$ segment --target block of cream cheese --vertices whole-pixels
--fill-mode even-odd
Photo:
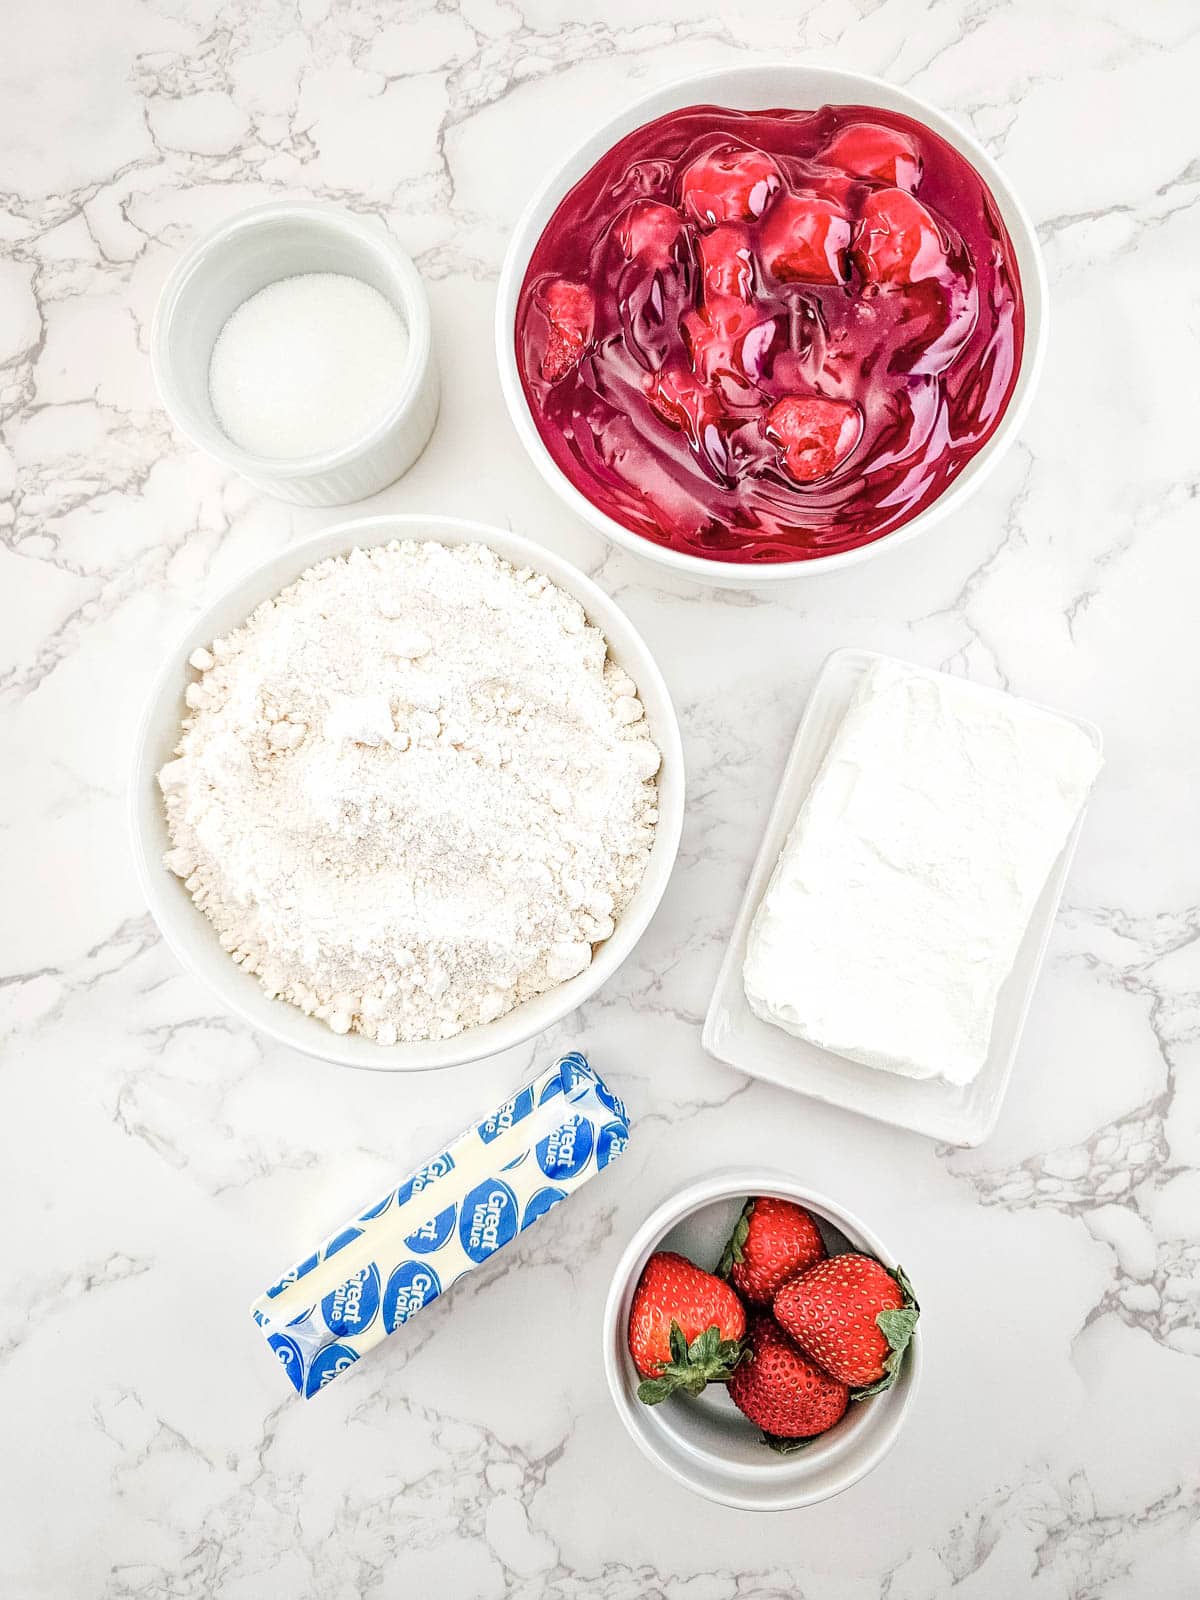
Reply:
[[[822,1048],[861,1063],[908,1076],[969,1083],[986,1062],[997,1000],[1049,874],[1082,810],[1101,762],[1098,747],[1080,725],[1027,702],[950,676],[880,658],[867,670],[782,851],[750,930],[743,973],[748,1004],[759,1017]]]
[[[625,1149],[630,1125],[623,1106],[579,1053],[571,1053],[527,1085],[489,1117],[476,1124],[356,1216],[274,1283],[251,1307],[252,1314],[289,1379],[307,1399],[591,1177],[608,1166]]]

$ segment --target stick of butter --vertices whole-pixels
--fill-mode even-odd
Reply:
[[[571,1053],[524,1087],[513,1098],[414,1171],[277,1280],[251,1307],[251,1314],[296,1390],[308,1399],[404,1323],[622,1153],[628,1138],[628,1119],[623,1106],[579,1053]]]

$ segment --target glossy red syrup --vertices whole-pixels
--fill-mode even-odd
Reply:
[[[1024,334],[1020,279],[1012,245],[987,186],[964,158],[931,130],[902,115],[856,106],[746,113],[700,105],[663,116],[622,139],[563,199],[533,251],[518,303],[515,353],[537,430],[562,471],[592,503],[635,533],[684,553],[737,563],[806,559],[855,548],[898,528],[937,498],[986,442],[1006,409],[1019,369]]]

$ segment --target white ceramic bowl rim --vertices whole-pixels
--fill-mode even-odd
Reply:
[[[431,319],[425,287],[412,260],[384,228],[334,206],[316,202],[270,201],[238,213],[195,242],[174,266],[159,296],[151,334],[151,364],[158,392],[175,425],[196,446],[239,472],[254,474],[264,472],[281,481],[315,476],[350,464],[387,437],[412,404],[431,356]],[[171,348],[171,325],[191,281],[218,249],[237,246],[253,232],[289,218],[331,232],[340,232],[374,255],[389,274],[407,326],[408,342],[402,376],[392,403],[370,428],[338,448],[293,459],[265,456],[242,449],[218,427],[202,436],[190,421],[192,409],[176,377]]]
[[[746,587],[827,573],[858,564],[903,543],[939,523],[976,491],[1013,441],[1030,407],[1044,360],[1048,330],[1046,274],[1034,224],[1004,175],[977,140],[941,111],[906,90],[877,77],[818,64],[775,61],[712,69],[665,84],[635,101],[590,134],[562,159],[528,202],[513,229],[498,283],[495,331],[501,385],[510,416],[527,453],[547,483],[576,514],[621,547],[692,578],[726,587]],[[985,444],[932,503],[895,530],[856,548],[802,560],[761,563],[726,562],[675,550],[640,535],[599,509],[558,467],[533,423],[517,366],[514,341],[516,303],[530,256],[552,211],[569,190],[619,138],[670,110],[711,100],[767,77],[777,77],[782,85],[778,96],[759,94],[759,104],[796,105],[800,83],[827,84],[809,96],[817,104],[838,103],[891,106],[926,124],[969,160],[988,187],[1002,215],[1018,259],[1025,316],[1025,339],[1017,378],[1005,410]]]
[[[664,1446],[656,1409],[643,1406],[636,1398],[637,1375],[627,1349],[627,1324],[632,1295],[646,1261],[668,1233],[686,1217],[714,1203],[754,1196],[778,1196],[796,1201],[830,1223],[853,1243],[895,1270],[898,1263],[872,1229],[840,1203],[777,1170],[746,1167],[723,1170],[694,1181],[666,1198],[637,1229],[615,1268],[605,1306],[602,1337],[605,1371],[613,1401],[624,1425],[645,1456],[681,1484],[706,1498],[741,1509],[762,1511],[794,1509],[827,1499],[852,1486],[878,1465],[891,1450],[908,1415],[920,1381],[923,1349],[920,1325],[915,1331],[898,1381],[891,1390],[858,1404],[864,1409],[858,1443],[821,1462],[805,1451],[783,1457],[763,1447],[761,1464],[713,1462],[694,1449],[685,1461]]]
[[[139,884],[164,940],[183,966],[205,983],[231,1011],[279,1042],[333,1063],[376,1070],[423,1071],[462,1065],[519,1045],[559,1023],[606,982],[633,950],[653,917],[672,873],[683,826],[685,776],[679,727],[669,692],[652,653],[618,604],[567,559],[523,536],[471,520],[433,515],[388,514],[346,521],[292,545],[236,580],[192,621],[168,653],[148,696],[136,735],[129,801],[131,841]],[[369,548],[407,537],[456,544],[482,542],[515,564],[541,572],[581,602],[591,622],[604,633],[613,656],[634,677],[662,763],[659,775],[659,817],[646,873],[609,939],[600,944],[587,971],[521,1004],[497,1020],[464,1031],[450,1040],[383,1046],[356,1034],[340,1035],[284,1000],[270,1000],[254,977],[241,971],[221,948],[211,924],[160,858],[169,845],[156,775],[177,740],[191,651],[245,621],[258,603],[273,596],[314,563],[357,547]]]

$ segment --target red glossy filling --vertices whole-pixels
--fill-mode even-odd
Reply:
[[[873,108],[840,105],[810,112],[689,108],[648,123],[619,142],[563,199],[537,243],[518,300],[515,353],[537,430],[560,468],[589,500],[625,527],[678,551],[733,562],[802,560],[866,544],[902,525],[935,499],[986,442],[1006,408],[1019,368],[1024,334],[1020,282],[1013,247],[986,184],[958,152],[919,122]]]

